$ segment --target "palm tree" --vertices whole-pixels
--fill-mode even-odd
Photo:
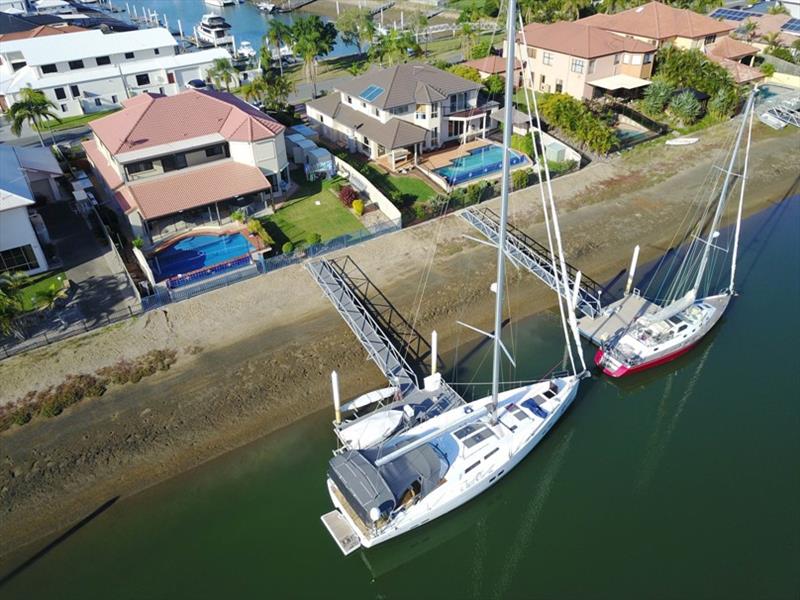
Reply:
[[[226,91],[230,92],[230,83],[237,79],[236,71],[229,59],[223,58],[215,59],[210,70],[209,69],[208,75],[217,87],[219,87],[220,83],[224,83]]]
[[[363,45],[372,42],[376,30],[375,25],[367,9],[352,8],[345,11],[341,14],[337,21],[336,27],[342,36],[343,41],[349,44],[356,45],[359,57],[363,54]]]
[[[45,121],[53,119],[60,123],[61,119],[50,110],[55,108],[55,104],[45,96],[43,92],[28,87],[20,89],[19,100],[8,109],[8,118],[11,123],[11,131],[17,137],[21,136],[23,123],[28,122],[36,132],[42,147],[46,146],[40,131],[41,124]]]
[[[590,2],[590,0],[562,0],[561,13],[568,19],[579,19],[579,11],[587,6]]]
[[[303,59],[305,75],[312,84],[312,96],[317,97],[316,82],[317,57],[327,55],[332,51],[337,35],[337,31],[333,23],[324,23],[317,14],[296,20],[291,28],[293,52]]]
[[[428,27],[429,21],[427,15],[420,11],[415,11],[411,19],[412,30],[414,33],[416,41],[419,42],[419,36]],[[429,36],[423,33],[425,41],[425,53],[427,56],[428,48],[428,38]]]
[[[266,82],[265,93],[265,107],[274,110],[282,110],[287,104],[289,95],[295,90],[295,85],[287,76],[277,76]]]
[[[782,46],[780,38],[781,34],[779,31],[774,31],[765,34],[761,36],[761,40],[767,44],[766,52],[769,53]]]
[[[255,78],[245,83],[241,86],[239,91],[244,99],[249,102],[257,101],[262,102],[267,91],[267,81],[262,77],[255,77]]]
[[[756,22],[748,19],[740,28],[749,42],[755,38],[758,26]]]
[[[462,53],[464,58],[467,59],[470,57],[475,38],[475,30],[471,24],[466,22],[461,24],[460,35],[462,39]]]
[[[283,76],[283,65],[281,53],[281,48],[286,44],[291,44],[293,37],[293,29],[285,22],[273,19],[267,32],[264,37],[265,43],[268,42],[277,48],[280,73]]]
[[[25,274],[21,272],[6,272],[0,274],[0,332],[4,335],[14,335],[20,338],[22,337],[22,331],[16,322],[16,317],[20,315],[23,311],[22,290],[30,284],[30,278]]]
[[[33,301],[40,310],[45,311],[50,310],[56,307],[59,301],[67,296],[67,291],[63,286],[59,287],[54,284],[36,293],[33,298]]]

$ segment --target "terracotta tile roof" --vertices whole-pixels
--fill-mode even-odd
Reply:
[[[80,27],[69,25],[55,27],[47,25],[42,25],[29,30],[14,32],[4,34],[0,34],[0,41],[7,41],[40,37],[70,33],[82,32],[87,30]]]
[[[719,64],[729,72],[736,83],[740,84],[759,81],[765,78],[765,75],[758,69],[744,64],[734,60],[713,55],[709,55],[710,59]]]
[[[686,9],[679,9],[655,1],[636,7],[614,14],[598,14],[579,20],[578,22],[616,32],[649,38],[661,41],[675,37],[694,38],[704,37],[709,35],[726,33],[735,28],[731,25]]]
[[[270,189],[270,184],[259,168],[228,160],[221,160],[155,177],[127,183],[123,182],[115,170],[104,157],[93,140],[82,142],[89,159],[115,195],[115,199],[126,214],[138,210],[145,219],[152,219],[189,209],[203,206],[222,200]]]
[[[465,64],[478,70],[485,73],[496,74],[504,74],[506,70],[506,59],[499,56],[492,55],[484,58],[467,61]],[[520,69],[521,65],[519,61],[515,59],[515,69]]]
[[[643,53],[654,52],[656,48],[652,45],[641,41],[616,35],[605,30],[579,21],[577,22],[560,21],[552,24],[532,23],[524,27],[524,38],[528,46],[588,59],[615,54],[622,52]]]
[[[190,139],[216,133],[231,141],[257,141],[273,137],[284,131],[284,126],[249,104],[228,93],[202,90],[187,90],[176,95],[169,96],[147,93],[136,96],[123,102],[124,109],[106,117],[93,121],[89,126],[112,154],[136,150]]]
[[[707,48],[707,54],[715,56],[730,59],[739,59],[748,56],[754,55],[758,53],[759,49],[746,43],[735,40],[727,36],[719,39],[712,45]]]

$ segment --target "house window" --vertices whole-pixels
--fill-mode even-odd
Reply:
[[[552,65],[553,58],[553,54],[545,51],[542,56],[542,61],[544,65]]]
[[[716,34],[712,34],[705,37],[704,42],[705,45],[713,44],[716,40]]]
[[[590,74],[594,73],[596,64],[596,61],[594,60],[590,60],[588,66],[588,73]]]
[[[570,65],[570,71],[577,73],[584,73],[584,61],[580,59],[572,58]]]
[[[406,114],[409,110],[409,109],[408,105],[402,105],[404,106],[400,106],[390,109],[390,113],[396,115],[402,114]]]
[[[135,53],[133,52],[126,52],[124,55],[125,59],[132,59],[135,57]]]
[[[381,116],[380,115],[380,110],[377,108],[375,108],[374,111],[374,115],[377,117]]]
[[[66,104],[60,104],[60,108],[61,112],[67,113],[68,109]]]
[[[352,97],[348,95],[346,98],[346,103],[348,104],[352,104]]]
[[[176,83],[174,82],[176,81],[174,72],[169,72],[167,73],[168,83],[172,84]]]
[[[528,47],[527,50],[527,56],[532,59],[536,59],[537,52],[536,48]]]
[[[28,270],[37,269],[39,265],[31,245],[26,245],[1,251],[0,252],[0,272],[19,270]]]
[[[544,86],[546,82],[546,77],[545,75],[541,75],[540,78],[540,86]]]
[[[160,53],[160,49],[155,47],[154,52],[155,55],[159,55]]]
[[[366,102],[363,102],[362,100],[362,108],[366,108],[367,107]]]
[[[415,119],[418,120],[425,120],[427,117],[426,111],[424,105],[417,105],[415,115]]]
[[[84,68],[84,64],[82,60],[75,60],[73,61],[69,61],[69,68],[72,70],[82,69]]]
[[[168,172],[185,168],[188,166],[187,160],[185,154],[177,154],[175,155],[162,157],[161,161],[163,172]]]
[[[613,64],[615,65],[619,64],[620,60],[620,56],[619,54],[615,54]]]
[[[144,73],[146,74],[140,74],[136,75],[136,81],[138,86],[142,86],[150,84],[150,81],[149,74]]]
[[[631,62],[631,57],[629,54],[625,53],[623,56],[623,63],[626,64],[630,64]]]
[[[118,102],[118,96],[116,95],[112,95],[111,97],[111,101],[113,104],[117,104]]]
[[[450,138],[462,135],[464,132],[464,121],[448,121],[448,135]]]
[[[431,129],[431,146],[438,146],[439,142],[439,127],[435,127]]]
[[[643,56],[639,54],[637,54],[632,56],[632,64],[637,65],[641,65],[643,61]]]
[[[64,88],[58,87],[59,88],[54,88],[56,99],[61,100],[66,99],[66,94]]]
[[[563,81],[560,79],[556,79],[555,88],[555,92],[558,93],[562,93],[563,89]]]
[[[100,56],[95,58],[96,64],[99,66],[108,65],[112,62],[111,61],[109,56]]]
[[[165,89],[163,87],[159,87],[159,94],[164,95],[165,95]]]
[[[102,106],[102,102],[101,98],[95,98],[94,100],[95,106],[99,106],[98,107]]]
[[[70,87],[70,91],[73,98],[78,98],[80,95],[80,91],[78,86],[76,85],[71,85]]]
[[[652,57],[654,56],[650,53],[648,53],[644,55],[644,64],[648,64],[652,62]]]
[[[431,118],[438,118],[439,116],[439,103],[433,103],[431,106]]]
[[[464,109],[466,102],[466,94],[462,93],[450,95],[450,111],[452,112]]]
[[[153,161],[138,161],[140,162],[131,163],[124,166],[129,176],[130,175],[145,171],[149,171],[153,170]]]
[[[54,73],[58,71],[57,66],[54,64],[49,64],[45,65],[41,66],[42,73],[46,74],[50,73]]]
[[[325,123],[325,117],[322,115],[320,115],[319,118],[320,123],[323,124]]]
[[[224,145],[217,145],[215,146],[209,147],[205,149],[205,153],[206,157],[218,156],[224,154]]]

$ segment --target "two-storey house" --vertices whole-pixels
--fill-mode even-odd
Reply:
[[[569,94],[579,99],[596,97],[603,94],[605,90],[634,89],[648,85],[656,46],[638,40],[616,35],[602,29],[588,26],[579,22],[558,22],[551,24],[531,23],[518,35],[516,52],[523,62],[523,75],[525,86],[538,91]]]
[[[130,227],[129,233],[149,246],[197,227],[218,227],[231,222],[231,213],[238,210],[251,214],[267,210],[272,197],[284,195],[289,186],[289,168],[284,139],[284,126],[235,96],[223,92],[188,90],[172,97],[147,93],[125,101],[123,110],[91,122],[93,138],[82,144],[102,186]]]
[[[307,104],[307,113],[311,122],[320,132],[322,136],[352,152],[359,152],[383,164],[393,170],[407,163],[416,164],[418,157],[425,151],[436,149],[450,141],[462,141],[484,135],[491,124],[489,115],[496,103],[481,103],[479,97],[480,84],[428,65],[414,64],[402,64],[384,69],[376,68],[339,86],[329,94]]]
[[[153,28],[119,33],[104,33],[99,30],[88,30],[41,37],[0,41],[0,108],[5,109],[17,100],[20,90],[27,87],[42,91],[55,104],[59,117],[73,116],[120,107],[123,100],[145,92],[171,95],[179,93],[191,79],[203,79],[216,58],[229,58],[228,52],[220,48],[178,54],[176,41],[166,28]]]

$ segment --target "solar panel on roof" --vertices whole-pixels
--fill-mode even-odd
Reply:
[[[378,86],[374,85],[369,85],[366,89],[362,91],[359,97],[366,101],[371,102],[384,92],[384,89]]]
[[[761,16],[761,15],[742,10],[722,8],[718,8],[709,16],[716,19],[720,18],[735,21],[743,21],[748,18]]]
[[[800,34],[800,19],[796,18],[792,18],[787,21],[780,29],[785,32],[792,33]]]

